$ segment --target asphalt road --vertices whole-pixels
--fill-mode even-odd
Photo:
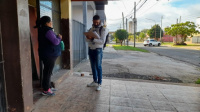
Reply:
[[[200,68],[200,50],[194,50],[188,49],[178,48],[163,46],[161,45],[160,47],[156,46],[150,46],[152,47],[145,46],[147,47],[143,46],[143,43],[136,43],[136,47],[148,50],[148,51],[156,53],[160,55],[166,56],[177,60],[189,63],[193,65],[199,66]],[[133,45],[133,43],[130,43],[130,45]]]

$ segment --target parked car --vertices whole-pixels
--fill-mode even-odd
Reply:
[[[161,44],[162,43],[153,39],[148,39],[146,40],[145,40],[143,44],[145,45],[143,46],[148,46],[146,45],[151,46],[160,46]]]

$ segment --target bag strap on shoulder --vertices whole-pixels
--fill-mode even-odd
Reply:
[[[103,28],[103,27],[102,25],[99,29],[99,33],[101,37],[101,32]]]

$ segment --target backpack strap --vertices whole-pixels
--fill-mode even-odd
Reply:
[[[93,28],[91,28],[87,31],[89,31]]]
[[[106,36],[106,38],[103,48],[103,51],[106,46],[108,40],[109,34],[109,32]]]
[[[101,32],[103,28],[103,27],[102,25],[99,29],[99,33],[101,37]]]

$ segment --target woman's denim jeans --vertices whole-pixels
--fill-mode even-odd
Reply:
[[[102,48],[98,48],[93,50],[89,48],[89,57],[92,71],[93,75],[93,78],[94,82],[99,83],[97,84],[102,84],[102,61],[103,53]]]

